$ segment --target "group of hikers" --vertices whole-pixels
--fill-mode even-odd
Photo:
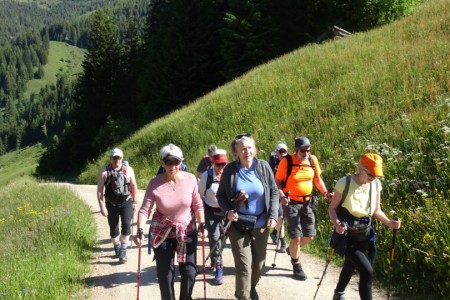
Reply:
[[[340,178],[330,193],[321,177],[321,169],[317,157],[311,154],[311,142],[306,136],[297,137],[294,142],[294,152],[289,155],[287,145],[282,143],[277,145],[268,162],[258,158],[254,138],[249,134],[239,134],[232,138],[229,149],[234,159],[229,162],[227,151],[212,145],[208,147],[208,154],[203,157],[197,167],[197,176],[186,171],[182,149],[172,143],[161,148],[159,154],[161,167],[156,176],[149,181],[141,207],[138,212],[137,231],[134,241],[139,247],[143,243],[145,223],[151,218],[148,236],[149,248],[154,254],[161,299],[175,299],[174,283],[175,275],[174,256],[179,264],[180,282],[179,299],[191,299],[196,276],[198,272],[196,257],[198,238],[201,238],[204,252],[204,239],[208,234],[210,266],[214,274],[213,284],[220,285],[224,283],[222,254],[223,245],[229,238],[235,267],[235,299],[259,299],[256,288],[265,266],[267,244],[270,236],[272,242],[277,244],[277,251],[283,253],[287,252],[291,259],[293,278],[304,281],[308,278],[300,262],[300,252],[303,246],[311,242],[316,234],[315,211],[319,197],[313,193],[314,186],[329,203],[329,216],[335,227],[331,247],[346,258],[332,300],[343,300],[345,289],[355,269],[359,272],[359,293],[361,299],[372,299],[372,267],[375,256],[375,234],[372,224],[374,218],[392,229],[399,229],[401,222],[396,218],[389,219],[380,207],[381,182],[378,177],[383,176],[382,159],[377,153],[366,153],[361,157],[355,173]],[[123,151],[117,148],[112,150],[109,164],[99,172],[97,195],[102,215],[107,217],[114,250],[120,262],[125,263],[127,259],[126,252],[131,233],[131,225],[136,205],[137,187],[133,168],[123,163]],[[290,240],[287,246],[285,239],[285,227]],[[206,261],[203,254],[203,266]]]

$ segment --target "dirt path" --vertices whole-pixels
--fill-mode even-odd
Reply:
[[[97,244],[94,251],[91,263],[91,272],[86,275],[88,287],[81,297],[87,299],[103,300],[118,299],[136,299],[137,293],[137,278],[138,250],[134,244],[127,252],[128,260],[127,264],[119,264],[117,259],[113,257],[114,252],[110,241],[107,220],[100,213],[96,195],[96,186],[90,185],[83,185],[63,184],[77,192],[82,200],[90,206],[97,225]],[[292,279],[292,269],[289,257],[285,254],[278,254],[276,260],[276,268],[271,267],[274,260],[275,246],[269,243],[267,253],[266,270],[256,289],[261,299],[266,300],[289,299],[313,299],[325,266],[325,260],[302,254],[301,261],[308,278],[305,282]],[[211,285],[213,274],[207,271],[206,281],[207,279],[206,289],[207,299],[234,299],[234,264],[229,244],[227,244],[223,252],[224,264],[224,284],[220,286]],[[146,242],[142,248],[141,263],[141,274],[140,299],[160,299],[160,294],[156,276],[156,266],[152,256],[148,256]],[[316,298],[319,300],[332,299],[333,291],[338,278],[340,269],[330,263]],[[359,300],[357,289],[358,275],[354,275],[346,291],[346,300]],[[194,288],[193,299],[203,299],[204,292],[203,275],[197,277],[197,282]],[[386,291],[374,291],[374,300],[386,299]],[[198,264],[201,265],[201,247],[199,247],[198,256]],[[139,191],[139,203],[143,198],[144,191]],[[174,284],[178,295],[179,279]],[[136,226],[134,226],[134,233],[137,231]],[[144,232],[148,231],[148,225]],[[207,247],[205,253],[209,252]]]

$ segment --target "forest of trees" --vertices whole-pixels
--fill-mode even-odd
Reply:
[[[44,65],[48,62],[49,40],[62,41],[85,48],[88,44],[88,32],[91,26],[93,15],[89,13],[103,6],[112,15],[116,16],[114,22],[119,29],[118,34],[119,41],[123,40],[124,32],[130,19],[136,19],[135,23],[142,36],[145,25],[145,18],[151,0],[126,0],[113,2],[104,0],[86,1],[65,1],[55,2],[46,0],[38,2],[1,1],[0,22],[0,156],[5,152],[48,140],[52,140],[61,135],[65,127],[70,127],[73,119],[73,109],[75,104],[72,98],[72,93],[75,77],[70,77],[66,74],[59,74],[55,83],[45,87],[38,93],[25,98],[26,85],[29,80],[42,78],[44,74]]]
[[[335,25],[352,32],[364,30],[389,22],[409,12],[420,0],[401,0],[393,2],[388,0],[322,0],[182,0],[114,1],[100,9],[107,1],[60,1],[73,6],[59,6],[53,13],[67,16],[62,22],[43,15],[39,22],[29,26],[42,27],[39,31],[40,47],[34,47],[34,52],[45,51],[49,40],[60,40],[88,49],[83,65],[83,71],[75,85],[66,78],[60,78],[54,86],[43,89],[39,95],[34,95],[29,99],[22,99],[23,85],[27,79],[40,76],[39,67],[45,63],[45,57],[33,60],[37,63],[25,68],[15,62],[16,73],[21,72],[14,84],[16,90],[9,88],[11,76],[1,77],[0,96],[0,153],[40,141],[46,141],[47,151],[40,162],[39,171],[43,173],[72,170],[82,167],[86,160],[94,159],[107,148],[141,126],[190,102],[258,65],[316,40],[330,26]],[[31,41],[20,42],[11,21],[6,27],[0,20],[0,25],[11,29],[6,37],[12,45],[30,49]],[[8,71],[14,69],[8,60],[1,68]],[[18,13],[12,1],[6,1],[13,7],[10,11]],[[31,127],[20,120],[33,120]],[[32,24],[33,16],[22,19]],[[22,53],[22,58],[35,55]],[[5,50],[0,50],[0,61]],[[7,131],[3,124],[10,124]],[[95,10],[93,14],[86,13]]]

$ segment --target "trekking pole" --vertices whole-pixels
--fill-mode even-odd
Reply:
[[[204,300],[206,300],[206,269],[205,252],[205,235],[203,230],[202,235],[202,253],[203,267],[202,265],[203,271],[203,282],[204,296]]]
[[[138,247],[138,264],[137,281],[137,300],[139,300],[140,292],[140,274],[141,256],[141,247],[142,239],[141,242]]]
[[[219,245],[223,245],[225,241],[226,240],[222,238],[227,235],[226,234],[228,230],[231,225],[231,223],[229,220],[223,231],[223,237],[217,241],[211,249],[209,253],[205,259],[204,258],[205,264],[210,257],[214,251]],[[244,190],[240,190],[238,195],[237,198],[237,203],[235,209],[236,210],[241,206],[242,206],[248,197],[249,196],[244,194]],[[226,217],[225,215],[225,219],[226,221]],[[220,249],[219,252],[221,252]]]
[[[279,247],[281,240],[280,242],[281,233],[284,227],[284,218],[282,215],[282,221],[279,232],[278,231],[277,238],[277,246],[275,250],[274,260],[272,264],[272,267],[275,268],[276,266],[275,262],[276,260],[277,255]],[[289,197],[290,191],[286,191],[285,195],[289,200]]]
[[[134,240],[134,236],[133,232],[134,226],[134,212],[133,210],[133,215],[131,219],[131,235],[129,241],[130,239],[130,249],[132,249],[133,244]]]
[[[388,283],[387,299],[389,300],[391,296],[391,278],[394,266],[394,262],[395,260],[394,256],[395,252],[395,245],[397,229],[393,229],[393,234],[391,243],[390,260],[390,269]],[[393,219],[397,221],[398,219],[397,215],[396,217],[396,213],[395,211],[393,212],[395,215]]]
[[[333,245],[330,250],[330,253],[326,261],[325,269],[324,270],[321,278],[318,284],[317,283],[317,288],[313,298],[313,300],[315,300],[320,287],[323,280],[325,276],[327,268],[331,261],[335,250],[334,245]],[[341,225],[343,227],[347,225],[345,222],[342,222]],[[346,233],[347,232],[343,233],[346,234]]]
[[[249,196],[248,194],[244,194],[244,192],[242,189],[241,192],[239,194],[240,198],[236,199],[238,200],[238,202],[234,210],[235,211],[236,211],[247,201]],[[226,227],[226,230],[224,230],[224,235],[221,242],[218,254],[218,256],[221,256],[221,254],[224,248],[226,241],[227,237],[228,229],[231,225],[232,222],[229,221]]]

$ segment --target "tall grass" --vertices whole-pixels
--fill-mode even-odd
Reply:
[[[368,32],[321,45],[310,45],[259,67],[230,83],[212,92],[188,106],[150,124],[116,146],[123,148],[125,156],[135,168],[139,186],[143,188],[158,169],[158,149],[169,142],[179,145],[184,152],[189,169],[194,172],[197,163],[209,144],[227,148],[230,141],[236,133],[251,132],[256,140],[260,158],[267,158],[277,142],[284,142],[292,148],[295,136],[307,135],[313,143],[312,151],[319,157],[325,182],[331,187],[338,178],[354,171],[361,153],[372,151],[381,154],[385,161],[385,177],[383,181],[382,206],[385,211],[396,210],[403,222],[396,247],[399,265],[393,271],[391,280],[397,290],[409,299],[424,297],[437,299],[450,298],[449,269],[449,208],[447,202],[450,195],[450,49],[450,1],[434,0],[417,9],[412,16]],[[377,279],[383,284],[387,284],[389,265],[387,258],[389,254],[391,231],[377,224],[379,257],[375,266]],[[323,247],[331,227],[326,212],[327,201],[322,201],[318,214],[318,239],[309,248]],[[88,166],[79,177],[79,182],[95,184],[99,168],[108,162],[108,152],[102,158]]]
[[[8,299],[67,299],[84,286],[84,277],[89,268],[89,258],[96,239],[95,225],[91,216],[89,208],[82,203],[72,191],[47,185],[40,185],[32,179],[24,177],[16,180],[12,183],[0,189],[0,197],[2,201],[2,207],[0,211],[0,239],[2,243],[0,254],[0,294]]]

